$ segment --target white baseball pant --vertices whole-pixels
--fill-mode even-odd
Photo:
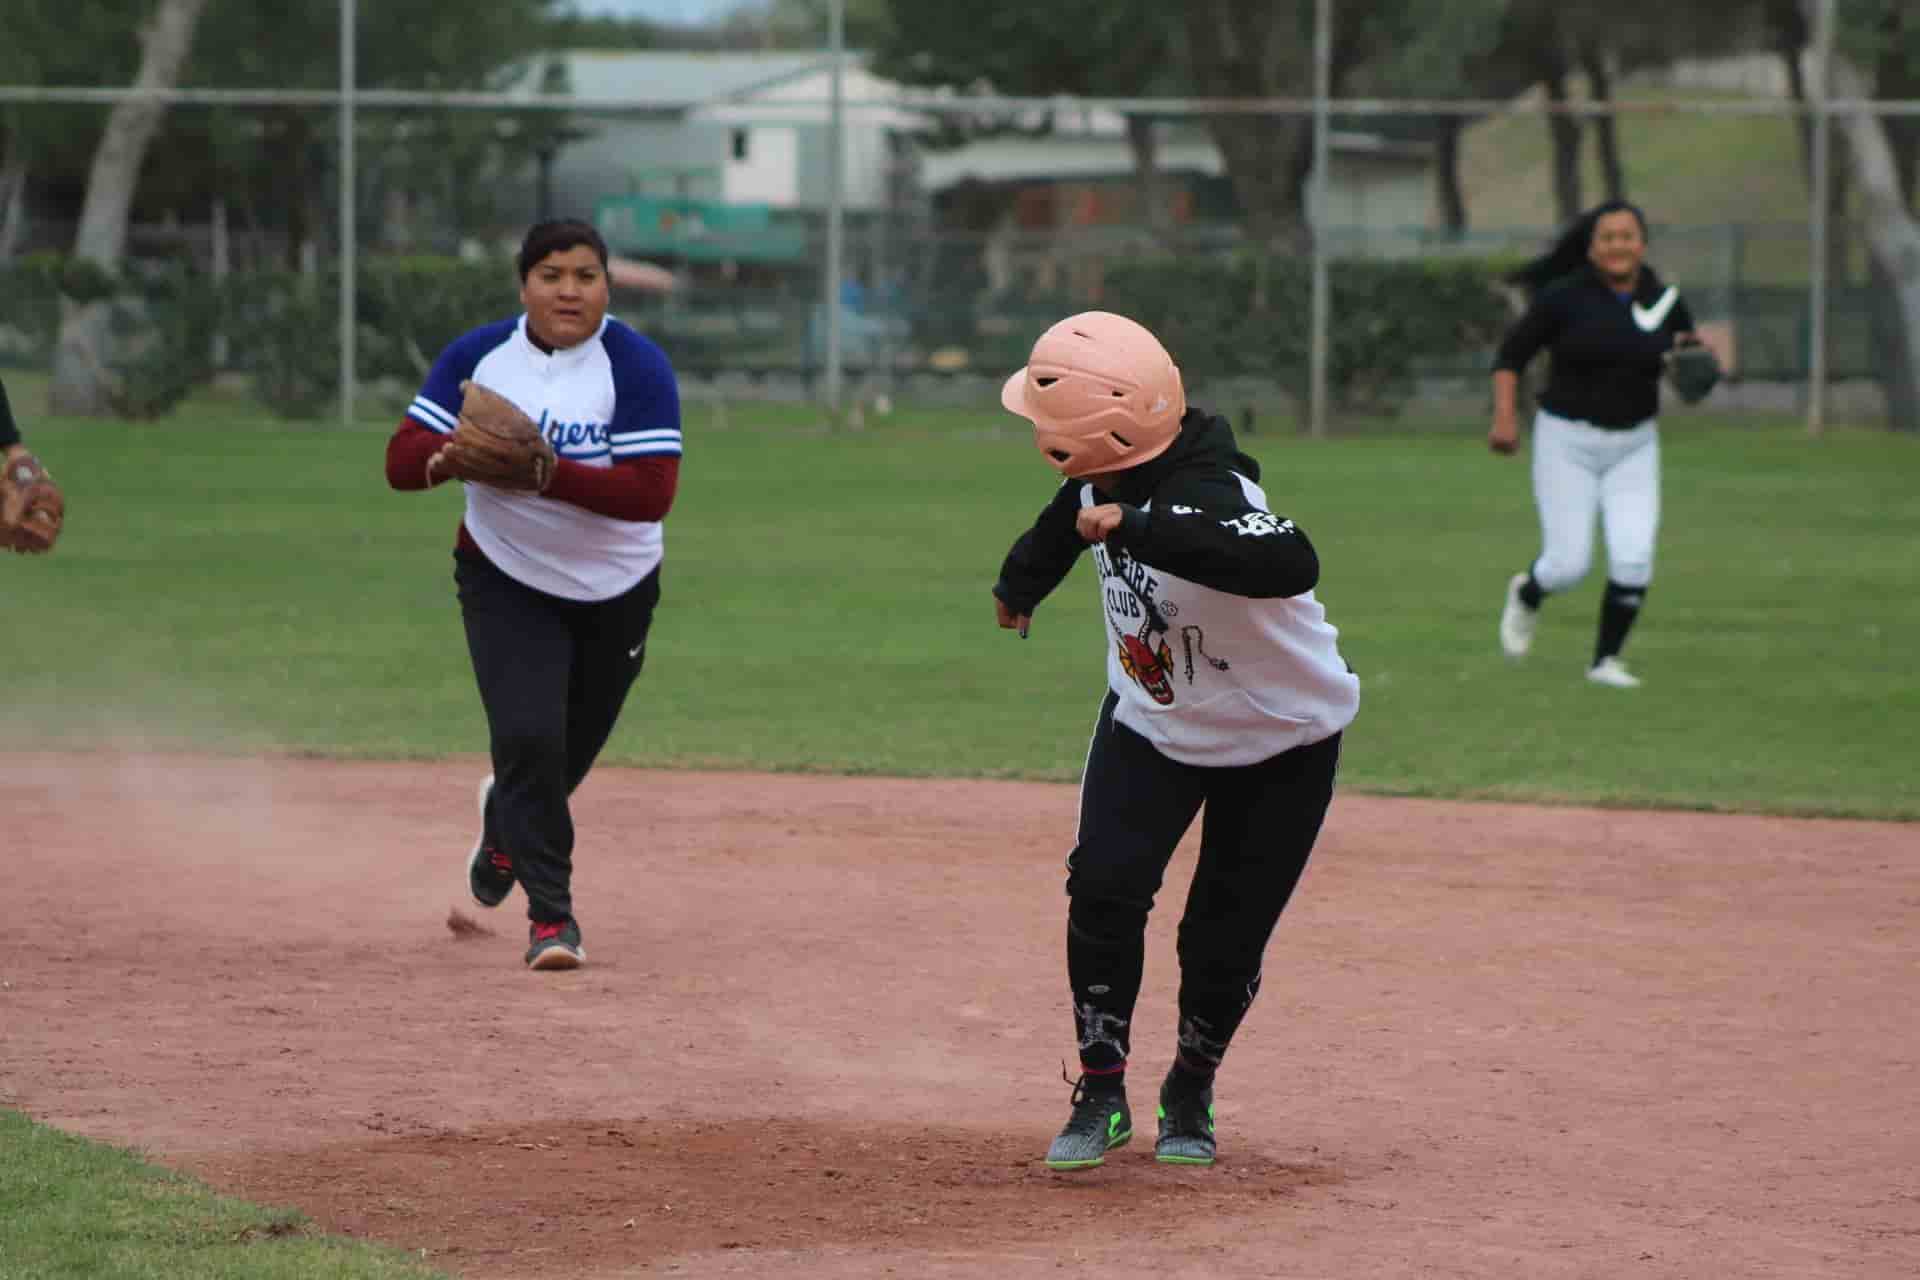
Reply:
[[[1534,422],[1532,467],[1534,492],[1542,530],[1542,552],[1531,569],[1538,585],[1549,593],[1566,590],[1584,579],[1592,558],[1595,515],[1600,515],[1606,543],[1610,580],[1628,588],[1650,587],[1660,506],[1658,429],[1652,419],[1628,430],[1608,430],[1540,410]]]

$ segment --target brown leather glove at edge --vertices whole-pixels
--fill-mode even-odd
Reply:
[[[536,424],[511,401],[482,385],[469,381],[462,383],[463,400],[456,430],[429,465],[432,473],[513,491],[537,493],[545,491],[555,471],[556,454]]]
[[[0,469],[0,545],[20,554],[40,554],[52,550],[63,527],[65,504],[64,496],[45,468],[32,453],[19,449],[6,457]]]

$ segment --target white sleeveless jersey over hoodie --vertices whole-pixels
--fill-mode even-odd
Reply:
[[[1166,456],[1112,479],[1113,493],[1086,481],[1067,481],[1005,560],[995,592],[1015,614],[1032,613],[1086,548],[1073,525],[1079,510],[1111,502],[1122,503],[1123,523],[1105,545],[1092,547],[1105,626],[1107,683],[1117,700],[1114,717],[1172,760],[1203,767],[1242,767],[1333,736],[1356,719],[1361,684],[1338,650],[1338,633],[1314,593],[1321,566],[1312,545],[1292,521],[1274,514],[1258,481],[1258,463],[1238,452],[1226,422],[1190,409],[1175,447]]]
[[[1107,684],[1118,698],[1114,719],[1139,733],[1170,759],[1201,766],[1245,766],[1344,731],[1358,714],[1359,682],[1337,650],[1338,633],[1311,590],[1291,597],[1254,599],[1203,586],[1119,552],[1094,549],[1108,631]],[[1229,519],[1254,522],[1244,537],[1295,537],[1269,511],[1265,493],[1253,481],[1236,473],[1250,510]],[[1097,506],[1099,499],[1091,485],[1081,485],[1081,506]],[[1167,626],[1156,633],[1146,604],[1150,601]],[[1205,519],[1206,512],[1172,518]]]

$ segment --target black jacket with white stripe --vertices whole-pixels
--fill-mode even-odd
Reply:
[[[1637,426],[1657,416],[1664,359],[1678,334],[1694,329],[1694,319],[1684,299],[1644,265],[1631,298],[1620,297],[1590,265],[1543,288],[1500,345],[1493,370],[1520,373],[1543,347],[1551,353],[1548,383],[1539,397],[1539,405],[1556,416],[1620,431]]]
[[[21,437],[11,414],[4,383],[0,383],[0,450],[21,442]]]

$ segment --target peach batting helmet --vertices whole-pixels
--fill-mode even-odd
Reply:
[[[1056,470],[1071,478],[1138,465],[1164,453],[1177,436],[1186,407],[1180,372],[1163,346],[1146,327],[1116,314],[1088,310],[1054,324],[1035,343],[1027,366],[1012,375],[1002,387],[1002,405],[1034,423],[1036,444]]]

